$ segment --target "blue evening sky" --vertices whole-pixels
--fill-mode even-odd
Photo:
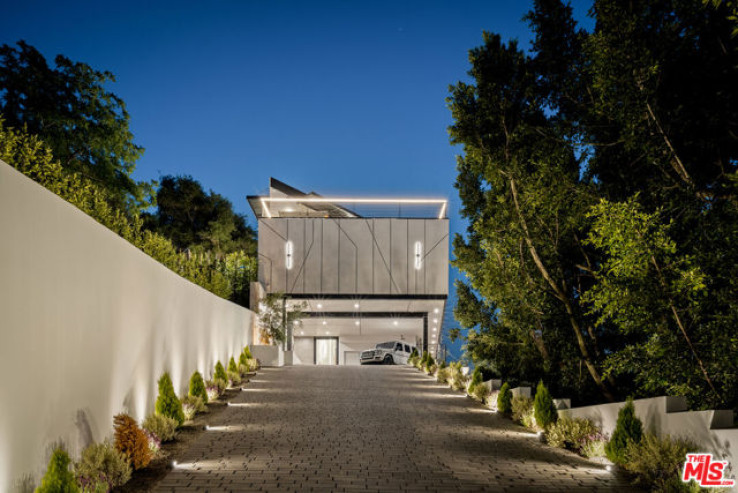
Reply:
[[[527,49],[531,35],[521,18],[531,6],[531,1],[403,1],[339,2],[245,1],[69,2],[30,0],[5,1],[0,16],[0,43],[11,44],[22,38],[38,49],[50,60],[58,53],[114,73],[118,79],[110,88],[126,102],[136,143],[147,150],[138,163],[135,178],[149,180],[168,174],[190,174],[208,188],[225,196],[256,225],[244,196],[266,192],[270,175],[304,190],[343,195],[437,197],[450,199],[451,232],[461,232],[465,228],[458,215],[459,201],[454,189],[455,157],[462,149],[450,146],[446,128],[452,122],[445,101],[449,85],[466,77],[468,50],[481,44],[483,30],[499,33],[506,39],[516,39]],[[584,18],[591,1],[574,1],[575,14],[589,28],[592,19]],[[449,299],[445,328],[454,326]]]

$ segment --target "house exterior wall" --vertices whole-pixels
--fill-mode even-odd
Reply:
[[[388,218],[263,218],[259,220],[259,280],[269,292],[283,292],[293,294],[381,295],[448,295],[449,222],[445,219]],[[292,243],[292,269],[286,267],[286,242]],[[421,264],[416,268],[416,243],[421,245]]]

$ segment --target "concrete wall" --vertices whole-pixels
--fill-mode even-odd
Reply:
[[[448,294],[448,288],[449,220],[398,218],[353,218],[341,219],[325,218],[274,218],[259,220],[259,281],[263,283],[267,291],[308,294],[382,294],[407,295]],[[286,244],[289,240],[292,244],[293,265],[291,269],[286,268]],[[415,242],[422,244],[422,261],[419,269],[415,268]]]
[[[699,445],[702,452],[710,452],[732,464],[733,474],[738,470],[738,428],[733,428],[733,413],[729,410],[688,411],[685,397],[657,397],[653,398],[634,400],[635,415],[643,422],[645,429],[660,436],[667,435],[689,439]],[[559,410],[559,415],[574,418],[586,418],[599,425],[604,433],[611,435],[615,428],[618,412],[624,403],[613,403]]]
[[[74,207],[0,161],[0,403],[0,491],[10,491],[10,484],[23,474],[39,475],[46,464],[46,450],[51,441],[63,438],[74,455],[90,440],[101,440],[112,432],[112,415],[125,411],[140,420],[152,411],[157,391],[156,382],[163,371],[170,371],[176,392],[185,393],[190,375],[196,368],[208,376],[216,360],[224,361],[251,341],[252,312],[215,296],[175,274]]]

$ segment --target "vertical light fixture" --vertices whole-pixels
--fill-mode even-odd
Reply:
[[[421,270],[422,266],[423,246],[421,241],[416,241],[414,247],[415,253],[414,262],[414,266],[416,270]]]
[[[287,241],[285,244],[285,253],[286,257],[285,262],[286,268],[287,270],[291,270],[293,266],[293,245],[292,241]]]

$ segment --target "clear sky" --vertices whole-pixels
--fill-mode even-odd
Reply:
[[[4,1],[0,18],[0,43],[12,44],[23,38],[51,60],[59,53],[115,74],[118,80],[110,88],[126,102],[136,143],[147,149],[136,167],[135,178],[147,180],[168,174],[189,174],[209,188],[231,199],[236,210],[247,214],[256,225],[244,196],[266,192],[270,175],[301,189],[326,194],[449,198],[452,231],[461,232],[464,227],[458,216],[459,202],[454,190],[455,157],[462,149],[450,146],[446,128],[452,122],[445,101],[449,85],[466,77],[468,50],[481,44],[483,30],[495,32],[528,48],[531,35],[521,18],[530,7],[530,1],[443,1],[297,2],[273,0],[253,1],[119,1],[71,2],[24,0]],[[573,1],[576,16],[588,26],[592,20],[584,18],[591,1]]]

